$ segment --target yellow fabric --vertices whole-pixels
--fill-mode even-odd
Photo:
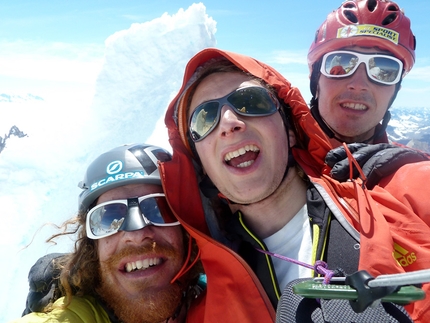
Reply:
[[[54,303],[54,310],[48,313],[31,313],[8,323],[41,323],[46,322],[53,323],[57,322],[66,323],[110,323],[109,317],[103,308],[97,303],[93,297],[74,297],[68,307],[64,309],[59,307],[64,303],[64,296]]]

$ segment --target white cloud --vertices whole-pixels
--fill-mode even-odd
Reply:
[[[276,51],[272,52],[272,58],[271,60],[278,64],[286,65],[287,64],[296,64],[305,65],[307,68],[307,52],[303,51],[290,51],[285,50],[281,51]]]
[[[101,45],[83,44],[75,45],[63,43],[50,43],[30,41],[25,41],[8,42],[2,41],[0,44],[0,75],[14,77],[22,79],[44,80],[66,82],[74,82],[93,83],[100,70],[103,52],[103,46]]]
[[[430,66],[426,66],[422,67],[415,66],[406,77],[407,79],[414,80],[422,81],[428,83],[430,82]]]

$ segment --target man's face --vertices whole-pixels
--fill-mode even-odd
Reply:
[[[364,64],[361,64],[353,75],[349,77],[334,79],[321,75],[319,79],[317,94],[320,114],[323,119],[332,130],[334,130],[339,138],[347,142],[362,142],[370,138],[374,133],[375,127],[382,119],[395,92],[395,85],[382,85],[374,83],[368,78]],[[363,53],[376,53],[375,48],[349,47],[344,50],[351,50]],[[378,51],[383,55],[388,53]]]
[[[151,225],[139,230],[129,232],[123,231],[97,241],[97,247],[100,263],[101,286],[97,291],[108,304],[113,308],[116,315],[126,323],[139,322],[159,322],[171,316],[178,307],[181,297],[181,291],[176,283],[169,284],[173,277],[179,272],[184,260],[184,247],[183,234],[179,225],[168,227],[159,227]],[[115,188],[101,195],[98,200],[97,204],[113,200],[137,197],[149,194],[162,192],[161,186],[134,184]]]
[[[279,113],[277,112],[269,116],[259,117],[250,117],[237,115],[231,107],[224,105],[221,109],[220,119],[219,123],[205,139],[195,143],[196,149],[206,173],[221,193],[231,200],[240,203],[252,203],[262,200],[274,192],[282,180],[288,161],[288,144],[285,126]],[[188,111],[188,119],[193,111],[202,103],[222,97],[236,89],[249,86],[262,86],[245,74],[232,72],[211,74],[202,81],[196,89]],[[289,144],[295,145],[294,137]]]

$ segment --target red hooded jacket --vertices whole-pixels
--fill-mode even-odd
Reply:
[[[279,98],[283,99],[292,109],[294,121],[303,133],[301,135],[308,140],[307,150],[293,149],[294,157],[329,204],[332,211],[339,217],[343,217],[360,236],[360,252],[359,269],[365,269],[375,277],[381,274],[398,273],[430,268],[430,210],[427,200],[429,195],[424,180],[430,177],[430,162],[423,162],[405,165],[393,175],[384,179],[371,192],[362,187],[360,180],[343,183],[332,180],[328,174],[330,170],[324,163],[325,154],[331,149],[328,139],[311,115],[309,108],[297,88],[293,87],[282,75],[269,66],[250,57],[213,48],[208,48],[195,55],[189,62],[185,71],[183,84],[178,94],[169,105],[165,119],[173,152],[172,161],[162,163],[160,169],[164,189],[171,208],[186,229],[196,240],[201,252],[201,258],[207,277],[207,290],[195,303],[190,310],[187,318],[187,322],[275,322],[275,312],[260,282],[248,264],[236,253],[211,237],[205,214],[205,207],[200,192],[192,155],[186,137],[187,125],[186,112],[183,105],[189,81],[198,67],[212,58],[223,56],[245,71],[263,80],[275,88]],[[430,322],[430,300],[428,296],[426,300],[418,301],[407,306],[407,310],[416,322]],[[424,284],[425,293],[430,297],[429,284]]]

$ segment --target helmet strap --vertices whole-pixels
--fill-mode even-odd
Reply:
[[[310,76],[310,91],[314,99],[316,97],[318,83],[320,76],[320,70],[322,62],[322,58],[321,58],[314,63],[312,67],[312,72]]]
[[[364,142],[364,143],[368,143],[371,139],[375,138],[379,138],[384,132],[385,134],[386,128],[391,118],[391,114],[389,110],[387,108],[387,110],[383,117],[381,127],[379,127],[378,131],[374,133],[374,135],[369,139]]]
[[[338,139],[335,135],[335,134],[322,118],[319,111],[318,103],[318,99],[314,97],[311,100],[310,106],[310,110],[312,115],[319,125],[320,127],[329,138],[334,138],[342,142],[342,140]]]

